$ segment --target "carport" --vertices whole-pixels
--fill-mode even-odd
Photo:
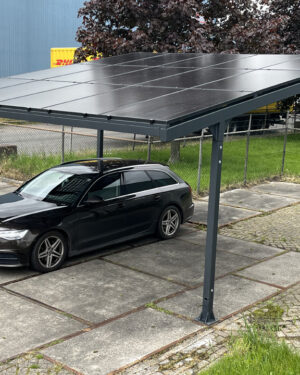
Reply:
[[[55,124],[98,129],[98,157],[103,156],[103,131],[108,130],[129,133],[143,134],[160,138],[163,141],[169,141],[208,127],[213,135],[208,215],[202,312],[198,319],[208,324],[215,322],[213,306],[216,252],[220,188],[222,164],[223,140],[227,122],[234,117],[259,107],[300,93],[300,55],[295,55],[169,54],[134,53],[50,70],[46,70],[0,79],[0,117]]]

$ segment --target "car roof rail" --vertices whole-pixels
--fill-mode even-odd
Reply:
[[[65,165],[74,163],[93,161],[110,160],[122,160],[122,158],[112,157],[106,157],[104,158],[93,158],[85,159],[81,159],[65,162],[64,162],[58,165]]]

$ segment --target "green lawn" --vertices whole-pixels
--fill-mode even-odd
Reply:
[[[283,136],[274,136],[264,137],[252,136],[250,142],[248,171],[247,182],[254,182],[280,175],[283,145]],[[47,156],[40,154],[32,155],[20,155],[4,159],[0,159],[0,175],[23,180],[25,180],[45,169],[60,163],[60,155],[53,155]],[[238,186],[243,183],[245,148],[246,143],[245,139],[236,139],[224,143],[224,152],[222,176],[222,189],[232,186]],[[197,183],[197,169],[199,144],[198,143],[187,143],[186,147],[181,147],[181,162],[169,166],[193,187],[195,191]],[[300,177],[300,134],[290,134],[288,138],[286,154],[285,175],[292,177]],[[207,191],[209,183],[211,141],[205,141],[203,145],[203,164],[201,178],[201,191]],[[146,159],[147,155],[147,147],[143,146],[136,146],[135,151],[124,149],[115,150],[112,154],[108,154],[105,156],[136,159]],[[151,160],[160,162],[168,163],[170,155],[170,149],[169,145],[160,145],[154,144],[152,148]],[[65,155],[65,161],[83,158],[95,157],[95,153],[86,151],[79,153],[70,153]]]
[[[226,355],[207,370],[200,373],[199,375],[300,375],[300,356],[292,351],[284,342],[277,342],[274,338],[270,337],[264,332],[249,326],[247,331],[238,337],[233,338],[229,354]]]

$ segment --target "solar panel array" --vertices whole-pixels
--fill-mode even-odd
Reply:
[[[168,54],[133,53],[125,55],[112,57],[90,62],[18,75],[0,79],[0,108],[31,109],[50,111],[54,113],[64,113],[107,118],[111,116],[117,119],[133,119],[137,121],[154,121],[163,124],[172,124],[239,102],[244,99],[290,84],[300,82],[300,55],[244,55],[222,54]]]

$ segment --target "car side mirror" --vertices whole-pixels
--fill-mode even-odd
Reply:
[[[99,197],[95,196],[97,197],[92,197],[88,198],[84,201],[84,205],[92,206],[93,205],[98,205],[102,203],[104,201],[103,198]]]

